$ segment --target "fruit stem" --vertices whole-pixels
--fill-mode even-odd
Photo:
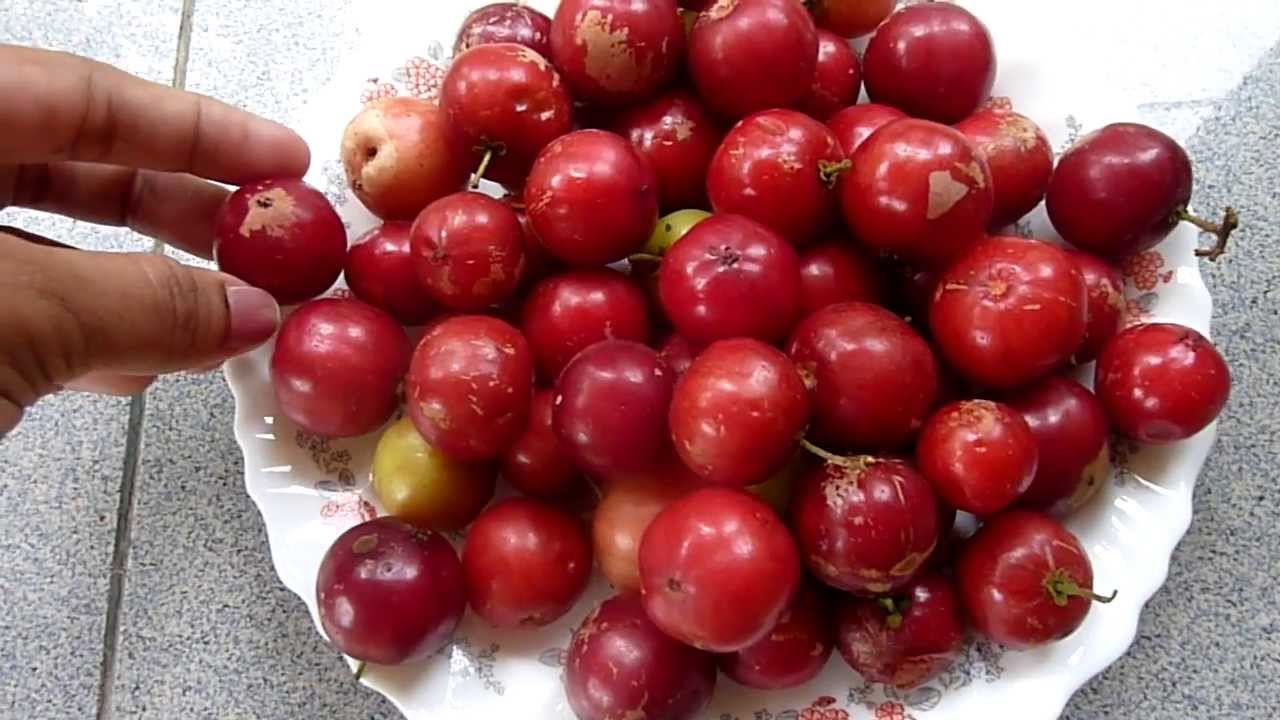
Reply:
[[[1234,208],[1226,207],[1221,223],[1216,224],[1192,214],[1185,207],[1177,210],[1174,215],[1177,220],[1191,223],[1199,229],[1215,236],[1215,244],[1209,248],[1196,248],[1195,256],[1205,258],[1211,261],[1215,261],[1225,253],[1228,240],[1234,230],[1238,228],[1239,222],[1238,215]]]
[[[1054,603],[1060,607],[1066,606],[1071,598],[1078,597],[1105,604],[1113,601],[1118,596],[1118,590],[1113,591],[1110,596],[1102,596],[1097,594],[1090,589],[1083,588],[1066,574],[1065,570],[1059,568],[1050,573],[1045,579],[1044,586]]]
[[[896,630],[900,628],[903,622],[902,610],[906,609],[904,603],[902,607],[894,599],[886,597],[878,600],[878,603],[887,614],[886,621],[887,626],[892,630]]]
[[[367,663],[361,660],[356,666],[353,674],[354,680],[358,683],[361,681],[367,668]]]
[[[799,441],[800,446],[812,454],[829,463],[849,468],[853,467],[853,462],[850,458],[838,455],[822,448],[814,444],[805,438],[801,437]]]
[[[818,163],[819,176],[823,183],[829,188],[834,188],[839,175],[853,168],[850,160],[847,159],[837,162],[826,160],[820,160]]]
[[[483,177],[494,155],[494,148],[486,148],[483,156],[476,171],[472,175],[468,183],[468,189],[475,190],[479,185],[480,181]]]
[[[642,253],[635,253],[627,257],[629,262],[643,262],[660,263],[662,260],[662,256],[654,254],[640,252]]]

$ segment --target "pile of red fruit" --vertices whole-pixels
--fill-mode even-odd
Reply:
[[[1097,601],[1088,554],[1059,520],[1087,502],[1106,473],[1109,435],[1162,444],[1192,437],[1215,419],[1229,394],[1229,371],[1214,347],[1193,329],[1169,324],[1125,325],[1120,260],[1156,245],[1182,220],[1217,233],[1216,258],[1236,219],[1214,225],[1188,215],[1192,168],[1172,139],[1141,124],[1114,124],[1084,137],[1056,162],[1046,134],[1003,99],[989,98],[997,68],[989,31],[966,9],[940,1],[894,9],[891,0],[715,0],[563,0],[553,19],[519,4],[494,4],[470,15],[437,101],[397,97],[371,102],[347,127],[341,152],[353,193],[385,222],[351,245],[325,197],[297,180],[273,179],[237,190],[223,209],[216,252],[221,268],[300,306],[282,324],[270,366],[280,412],[310,432],[351,437],[383,428],[404,401],[407,416],[382,431],[371,486],[388,515],[350,529],[328,550],[316,584],[321,620],[333,644],[357,660],[394,665],[435,652],[449,639],[466,607],[497,628],[545,626],[572,609],[596,564],[619,593],[592,612],[573,637],[564,678],[570,706],[581,719],[694,717],[708,702],[719,671],[752,688],[784,688],[811,680],[836,649],[864,679],[910,688],[949,666],[971,629],[995,642],[1021,649],[1067,637]],[[999,232],[1047,199],[1050,221],[1072,249]],[[1068,377],[1076,366],[1097,360],[1092,392]],[[354,299],[318,299],[343,273]],[[958,510],[982,524],[968,539],[953,531]],[[469,528],[460,558],[439,532]],[[500,478],[522,496],[490,504]],[[474,191],[483,177],[508,191],[497,198]],[[847,38],[874,32],[861,59]],[[403,326],[426,326],[415,350]],[[864,82],[872,103],[855,104]]]

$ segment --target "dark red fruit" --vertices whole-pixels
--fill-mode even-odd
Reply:
[[[813,679],[825,666],[832,652],[834,641],[834,630],[829,599],[825,592],[810,584],[802,584],[792,604],[769,633],[755,644],[734,653],[720,656],[719,665],[724,674],[741,685],[764,690],[775,690],[799,686]]]
[[[861,89],[861,67],[857,56],[845,38],[825,29],[819,29],[817,62],[811,94],[801,103],[800,108],[808,115],[819,120],[824,120],[843,108],[856,102]]]
[[[851,156],[852,168],[841,181],[841,203],[844,215],[856,239],[873,250],[893,254],[910,263],[926,266],[943,266],[960,255],[985,234],[991,215],[994,197],[990,170],[977,147],[955,129],[924,120],[904,119],[887,124],[868,137]]]
[[[887,296],[880,270],[876,262],[854,246],[847,239],[839,238],[802,251],[800,257],[801,282],[800,286],[802,316],[807,316],[820,309],[838,303],[855,301],[880,304],[884,302]]]
[[[639,564],[645,610],[657,626],[672,637],[698,648],[714,652],[733,652],[749,647],[767,636],[793,601],[801,578],[800,559],[787,528],[767,504],[742,490],[723,488],[704,488],[671,503],[655,517],[641,540]]]
[[[1059,516],[1069,514],[1083,505],[1095,494],[1109,475],[1108,428],[1105,412],[1099,400],[1080,384],[1067,377],[1053,376],[1027,388],[1007,399],[1008,404],[1020,413],[1037,441],[1039,459],[1035,478],[1018,502],[1021,506]]]
[[[528,339],[540,376],[553,383],[563,368],[578,352],[599,341],[610,338],[648,342],[650,335],[650,323],[647,298],[642,290],[626,277],[612,269],[574,271],[549,277],[536,285],[527,298],[521,312],[521,330]]]
[[[1006,405],[985,400],[966,400],[950,404],[937,411],[924,426],[917,443],[916,458],[918,469],[930,482],[941,500],[958,509],[980,516],[990,515],[1009,506],[1029,487],[1035,475],[1038,461],[1037,439],[1020,413]]]
[[[550,275],[558,269],[556,261],[545,249],[532,228],[523,204],[523,199],[521,195],[507,195],[501,200],[515,211],[520,222],[525,243],[525,264],[520,286],[522,290],[532,287],[537,282]]]
[[[216,215],[214,233],[214,255],[220,270],[271,293],[280,304],[295,304],[312,298],[328,290],[341,274],[347,255],[346,233],[341,220],[324,195],[298,179],[272,179],[245,185],[228,195]]]
[[[1012,237],[994,237],[981,241],[941,276],[929,312],[929,323],[935,342],[950,365],[971,381],[993,388],[1008,389],[1029,383],[1064,363],[1080,346],[1085,330],[1087,294],[1082,276],[1071,258],[1063,250],[1042,241]]]
[[[802,4],[792,0],[721,0],[704,10],[699,16],[689,36],[688,56],[690,73],[700,95],[712,111],[728,119],[737,119],[758,111],[796,105],[811,91],[817,64],[818,40],[813,20]]]
[[[696,225],[666,253],[659,272],[659,293],[662,306],[678,333],[695,343],[704,345],[723,338],[749,337],[771,342],[782,340],[792,329],[800,312],[800,282],[799,259],[794,249],[779,235],[763,225],[739,215],[715,215]]]
[[[620,136],[628,138],[637,151],[649,161],[656,172],[660,206],[669,211],[707,206],[706,181],[708,167],[724,133],[693,94],[683,90],[676,90],[649,102],[626,111],[614,118],[610,128]]]
[[[658,346],[658,354],[660,358],[672,371],[678,377],[684,374],[690,366],[698,353],[698,349],[690,342],[677,334],[672,334]]]
[[[835,135],[848,155],[852,156],[854,152],[872,133],[895,120],[906,118],[907,114],[889,106],[870,103],[851,106],[839,111],[826,120],[827,125]]]
[[[1231,383],[1229,368],[1214,346],[1201,334],[1190,328],[1175,324],[1153,323],[1134,326],[1117,335],[1104,349],[1097,362],[1094,386],[1114,430],[1125,436],[1144,443],[1167,443],[1189,438],[1208,426],[1218,416],[1228,399]]]
[[[340,652],[359,660],[388,666],[428,657],[449,641],[466,608],[461,566],[453,547],[439,534],[418,529],[394,517],[380,517],[353,527],[341,535],[325,553],[316,580],[316,598],[321,624],[328,638]]]
[[[871,101],[897,107],[912,116],[944,123],[955,123],[970,115],[989,97],[996,75],[997,65],[991,36],[983,23],[969,11],[955,4],[930,2],[906,7],[894,13],[872,36],[864,55],[864,76]]]
[[[1076,251],[1068,251],[1070,256],[1081,273],[1087,291],[1086,328],[1082,344],[1073,356],[1075,364],[1084,364],[1095,360],[1107,343],[1120,332],[1124,324],[1126,305],[1123,276],[1118,268],[1095,256]]]
[[[616,720],[620,718],[641,717],[647,720],[694,720],[710,702],[717,678],[714,656],[683,644],[665,635],[647,616],[639,595],[623,594],[607,600],[589,615],[575,632],[569,646],[564,677],[565,690],[570,708],[579,720]]]
[[[646,0],[642,2],[617,2],[613,0],[561,0],[552,22],[551,57],[569,84],[576,99],[604,106],[624,106],[647,99],[670,83],[679,69],[685,48],[685,32],[674,0]]]
[[[405,385],[407,411],[417,429],[432,446],[460,460],[476,461],[496,458],[519,437],[525,426],[532,395],[533,366],[528,345],[520,332],[503,321],[487,316],[459,316],[440,321],[429,329],[415,350]]]
[[[847,38],[858,37],[872,32],[894,10],[895,0],[814,0],[812,5],[815,18],[819,26]]]
[[[884,308],[859,301],[828,306],[810,315],[797,327],[788,345],[788,353],[802,374],[809,379],[814,412],[813,431],[822,442],[844,449],[898,449],[909,442],[934,406],[938,383],[937,361],[925,340],[905,322]]]
[[[489,44],[514,43],[528,47],[546,58],[550,57],[551,18],[523,3],[503,3],[488,4],[470,13],[464,21],[455,40],[453,55],[456,57],[476,46]]]
[[[581,488],[582,484],[569,452],[556,436],[553,427],[553,410],[554,392],[549,389],[538,389],[533,396],[526,426],[523,432],[502,455],[502,475],[515,490],[536,498],[566,498]]]
[[[889,685],[902,689],[917,687],[950,667],[959,656],[964,644],[966,632],[959,598],[950,581],[935,570],[921,576],[891,596],[876,598],[846,597],[838,612],[836,638],[839,650],[847,663],[867,681]]]
[[[410,240],[410,223],[392,221],[375,227],[353,242],[348,253],[344,275],[349,288],[355,297],[389,313],[404,325],[422,325],[438,310],[421,284],[414,266]]]
[[[449,309],[466,312],[478,311],[500,302],[513,294],[522,279],[526,241],[517,215],[509,206],[486,195],[474,192],[452,194],[434,202],[423,211],[412,226],[411,241],[415,267],[422,284],[435,302]]]
[[[598,130],[581,130],[566,135],[549,144],[538,157],[530,171],[524,191],[526,210],[532,226],[543,245],[554,257],[570,265],[581,267],[600,266],[623,259],[643,246],[658,219],[657,180],[653,169],[626,140],[614,134]]]
[[[707,190],[715,213],[741,215],[766,225],[794,244],[803,244],[834,224],[837,216],[837,195],[835,188],[838,177],[848,166],[843,150],[832,132],[816,120],[793,110],[768,110],[750,116],[738,123],[726,136],[712,160],[707,176]]]
[[[669,422],[676,450],[685,465],[707,482],[723,485],[748,486],[763,482],[790,460],[796,441],[808,421],[809,405],[805,385],[790,359],[774,348],[754,340],[739,338],[716,342],[700,353],[677,383],[672,398]]]
[[[344,299],[320,299],[302,305],[282,322],[271,359],[271,385],[281,412],[304,430],[326,437],[353,437],[373,431],[389,420],[398,405],[397,390],[408,366],[411,350],[408,339],[400,326],[390,315],[360,301]]]
[[[1093,593],[1093,574],[1089,559],[1078,539],[1058,523],[1043,514],[1015,509],[991,519],[962,548],[955,569],[957,587],[968,617],[975,630],[992,641],[1016,649],[1028,649],[1067,637],[1083,623],[1093,601],[1110,602],[1110,598],[1102,598]]]
[[[1047,135],[1030,119],[1013,111],[1009,98],[994,98],[972,115],[954,126],[965,135],[982,151],[990,167],[994,191],[994,209],[990,225],[993,229],[1011,225],[1034,209],[1044,198],[1054,166],[1054,152]]]
[[[586,588],[592,568],[591,544],[585,528],[579,520],[550,505],[523,498],[513,498],[491,505],[470,525],[462,554],[462,561],[468,600],[473,611],[492,626],[500,628],[535,627],[547,625],[564,615]]]

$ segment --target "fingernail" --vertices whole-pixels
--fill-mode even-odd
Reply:
[[[280,317],[278,304],[270,294],[258,288],[249,286],[227,286],[225,290],[229,315],[229,330],[225,343],[225,350],[236,353],[255,347],[270,338],[278,326]]]

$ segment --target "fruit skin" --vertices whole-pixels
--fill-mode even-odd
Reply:
[[[908,262],[924,266],[946,266],[984,235],[990,220],[994,199],[991,172],[979,149],[958,131],[926,120],[904,119],[889,123],[870,135],[851,155],[852,168],[840,182],[841,204],[845,219],[857,240],[873,251],[893,254]]]
[[[1081,273],[1087,290],[1086,327],[1084,338],[1072,359],[1078,365],[1094,361],[1104,348],[1123,328],[1126,305],[1123,276],[1118,268],[1097,257],[1078,251],[1069,251],[1068,253]]]
[[[1093,583],[1092,566],[1077,538],[1055,521],[1041,514],[1023,510],[1012,510],[990,519],[962,548],[955,567],[957,587],[969,621],[977,632],[989,639],[1012,649],[1028,649],[1067,637],[1082,624],[1090,608],[1091,598],[1079,596],[1079,591],[1091,592]]]
[[[558,73],[542,55],[524,45],[505,43],[480,45],[454,57],[441,84],[440,103],[453,127],[472,151],[472,164],[478,166],[487,151],[493,152],[483,177],[519,189],[539,152],[549,143],[572,130],[572,100]]]
[[[791,526],[806,566],[814,577],[835,588],[856,594],[877,595],[895,591],[907,585],[929,558],[939,540],[937,502],[928,481],[904,461],[863,455],[822,463],[803,476],[796,487],[791,506]]]
[[[593,516],[592,530],[594,554],[601,572],[613,587],[621,592],[639,592],[641,588],[638,560],[640,542],[644,532],[657,514],[669,504],[690,491],[688,486],[679,482],[622,481],[613,484],[605,493]]]
[[[908,117],[905,113],[893,107],[872,103],[863,103],[844,108],[828,118],[826,124],[836,136],[841,145],[850,157],[867,137],[880,128],[894,121]]]
[[[810,94],[800,106],[804,113],[821,121],[826,119],[841,109],[856,103],[861,89],[862,77],[860,61],[846,39],[828,30],[821,29],[817,30],[818,52],[814,81]]]
[[[705,345],[723,338],[748,337],[773,342],[784,339],[798,319],[800,296],[799,260],[795,250],[779,235],[763,225],[740,215],[718,214],[699,223],[668,251],[659,269],[658,282],[660,302],[677,332],[695,344]]]
[[[496,470],[492,465],[462,463],[451,458],[426,443],[408,418],[401,418],[388,427],[381,436],[375,450],[371,474],[371,488],[386,512],[419,528],[444,532],[460,530],[473,520],[493,497],[496,484]]]
[[[1011,225],[1034,209],[1044,198],[1054,167],[1054,152],[1049,139],[1042,129],[1027,117],[1013,111],[1009,98],[993,98],[975,113],[954,126],[976,144],[986,158],[991,171],[994,190],[994,208],[990,225],[992,230]]]
[[[638,595],[625,593],[606,600],[588,616],[575,632],[569,646],[564,677],[565,692],[570,707],[578,720],[614,720],[627,717],[642,717],[646,720],[691,720],[699,715],[710,701],[717,679],[714,657],[668,637],[649,620]]]
[[[671,401],[669,421],[674,448],[685,465],[709,484],[747,486],[761,483],[787,462],[809,418],[809,401],[804,383],[790,360],[783,353],[761,342],[743,337],[715,342],[700,353],[677,382]]]
[[[389,516],[373,519],[344,532],[325,553],[316,579],[316,595],[320,621],[326,635],[339,651],[360,661],[394,665],[424,658],[442,648],[453,634],[466,607],[461,565],[452,546],[440,534],[415,528],[401,520]]]
[[[727,119],[738,119],[758,111],[795,105],[811,91],[817,64],[818,40],[816,28],[807,10],[795,0],[739,0],[735,2],[716,2],[700,14],[689,36],[688,47],[689,72],[700,96],[713,112]]]
[[[882,304],[888,296],[881,274],[882,270],[875,261],[844,239],[835,239],[806,249],[800,254],[801,290],[801,315],[805,317],[825,307],[843,302],[857,301],[878,304]]]
[[[837,217],[837,196],[835,186],[845,154],[834,134],[817,120],[792,110],[776,109],[759,112],[743,119],[729,131],[712,159],[707,175],[707,190],[713,210],[718,214],[735,214],[750,218],[774,230],[795,245],[805,244],[821,231],[834,225]]]
[[[827,29],[841,36],[849,38],[858,37],[871,32],[894,11],[895,0],[815,0],[812,7],[818,27]]]
[[[282,305],[293,304],[316,297],[330,288],[341,273],[347,257],[346,232],[339,217],[323,194],[300,180],[283,178],[259,181],[242,186],[226,197],[216,215],[214,229],[214,255],[219,269],[268,292]]]
[[[551,18],[540,12],[523,4],[502,2],[486,5],[470,13],[462,24],[455,41],[453,55],[457,56],[474,47],[487,44],[514,43],[528,47],[546,58],[550,57]]]
[[[558,439],[553,428],[553,410],[554,390],[544,388],[536,390],[532,399],[526,427],[520,436],[504,452],[501,459],[502,476],[517,491],[536,498],[553,499],[566,499],[582,488],[582,483],[568,451]]]
[[[830,600],[826,592],[809,583],[804,583],[792,604],[769,633],[757,643],[734,653],[719,656],[719,666],[726,676],[744,686],[766,690],[778,690],[802,685],[817,676],[829,660],[834,645],[834,628]]]
[[[842,449],[896,449],[906,445],[922,425],[935,403],[938,385],[938,364],[928,344],[915,330],[888,310],[864,302],[832,304],[808,316],[795,330],[786,349],[803,376],[808,376],[813,410],[813,432],[820,441]]]
[[[657,175],[659,206],[665,210],[707,207],[706,176],[712,157],[720,143],[723,131],[694,95],[686,90],[674,90],[647,103],[622,112],[613,121],[609,129],[630,141],[637,151],[651,163]]]
[[[685,32],[674,0],[646,0],[642,2],[616,2],[612,0],[561,0],[552,22],[550,57],[563,74],[576,99],[608,107],[619,107],[642,101],[668,85],[679,70],[685,47]]]
[[[1061,156],[1049,184],[1046,200],[1049,219],[1062,238],[1076,247],[1101,257],[1116,260],[1153,247],[1164,239],[1179,222],[1178,212],[1186,208],[1192,193],[1192,168],[1185,150],[1172,138],[1148,126],[1132,123],[1118,123],[1106,126],[1081,138]]]
[[[349,288],[357,298],[389,313],[404,325],[422,325],[438,310],[420,283],[414,266],[410,243],[410,223],[393,221],[384,223],[372,229],[353,242],[348,252],[344,275]]]
[[[978,243],[940,276],[929,310],[929,323],[935,344],[950,365],[969,380],[995,389],[1012,389],[1036,380],[1065,362],[1079,348],[1084,336],[1088,294],[1077,266],[1063,250],[1042,241],[1013,237],[991,237]]]
[[[867,681],[886,684],[903,690],[917,687],[950,667],[960,655],[966,636],[963,614],[957,593],[949,580],[936,570],[922,575],[893,596],[883,598],[845,597],[838,611],[836,639],[840,653],[847,663]]]
[[[508,205],[476,191],[451,194],[432,203],[419,215],[410,232],[414,266],[420,281],[435,302],[454,311],[476,312],[506,299],[515,292],[524,274],[526,240],[518,217]]]
[[[967,9],[948,3],[924,3],[900,9],[875,31],[864,53],[864,78],[870,100],[899,108],[911,116],[948,124],[959,122],[974,112],[989,97],[996,75],[997,64],[991,36],[985,25]]]
[[[679,210],[668,214],[660,218],[644,247],[641,252],[660,257],[664,255],[670,247],[685,236],[695,225],[712,216],[709,212],[695,208]]]
[[[531,347],[540,376],[553,383],[564,367],[578,352],[595,343],[610,338],[648,342],[651,332],[648,302],[643,291],[625,276],[611,269],[571,271],[544,279],[531,290],[521,310],[521,329]]]
[[[343,133],[341,155],[347,180],[357,198],[374,214],[385,220],[413,220],[420,211],[433,201],[462,188],[472,168],[472,159],[463,138],[448,124],[445,114],[435,102],[411,97],[391,97],[369,103],[353,119]]]
[[[1006,402],[1021,414],[1037,441],[1039,458],[1035,478],[1019,500],[1019,506],[1063,517],[1081,507],[1096,494],[1110,474],[1108,437],[1109,429],[1103,405],[1091,392],[1069,377],[1051,376],[1006,398]]]
[[[558,138],[547,146],[533,163],[524,190],[526,209],[532,228],[550,254],[571,267],[601,266],[623,259],[643,246],[658,218],[657,179],[653,169],[634,149],[628,141],[612,133],[598,130],[580,130]]]
[[[532,360],[528,345],[519,331],[499,319],[486,316],[457,316],[440,321],[429,329],[416,348],[405,382],[406,407],[415,427],[432,446],[462,461],[481,461],[495,459],[519,436],[525,425],[532,394],[533,373]]]
[[[1120,434],[1143,443],[1160,444],[1179,441],[1197,434],[1216,419],[1229,397],[1231,384],[1230,371],[1225,361],[1209,340],[1191,328],[1170,323],[1150,323],[1129,327],[1109,342],[1097,361],[1094,380],[1095,392],[1104,407],[1112,428]]]
[[[671,334],[663,342],[658,345],[658,355],[665,365],[678,377],[688,370],[700,349],[678,334]]]
[[[980,516],[988,516],[1009,506],[1027,490],[1036,474],[1039,456],[1037,440],[1021,414],[1007,405],[984,400],[965,400],[946,405],[932,416],[921,431],[916,450],[917,467],[930,482],[941,499],[952,507]]]
[[[326,437],[354,437],[373,431],[390,419],[398,404],[397,388],[409,365],[410,344],[400,325],[385,312],[357,300],[327,298],[311,301],[301,306],[284,320],[277,336],[270,367],[271,385],[282,414],[307,431]]]
[[[797,549],[784,524],[767,504],[742,490],[727,488],[703,488],[678,499],[659,512],[642,537],[639,555],[642,595],[646,613],[659,628],[676,639],[703,650],[720,653],[734,652],[750,646],[767,636],[794,599],[802,575]]]

